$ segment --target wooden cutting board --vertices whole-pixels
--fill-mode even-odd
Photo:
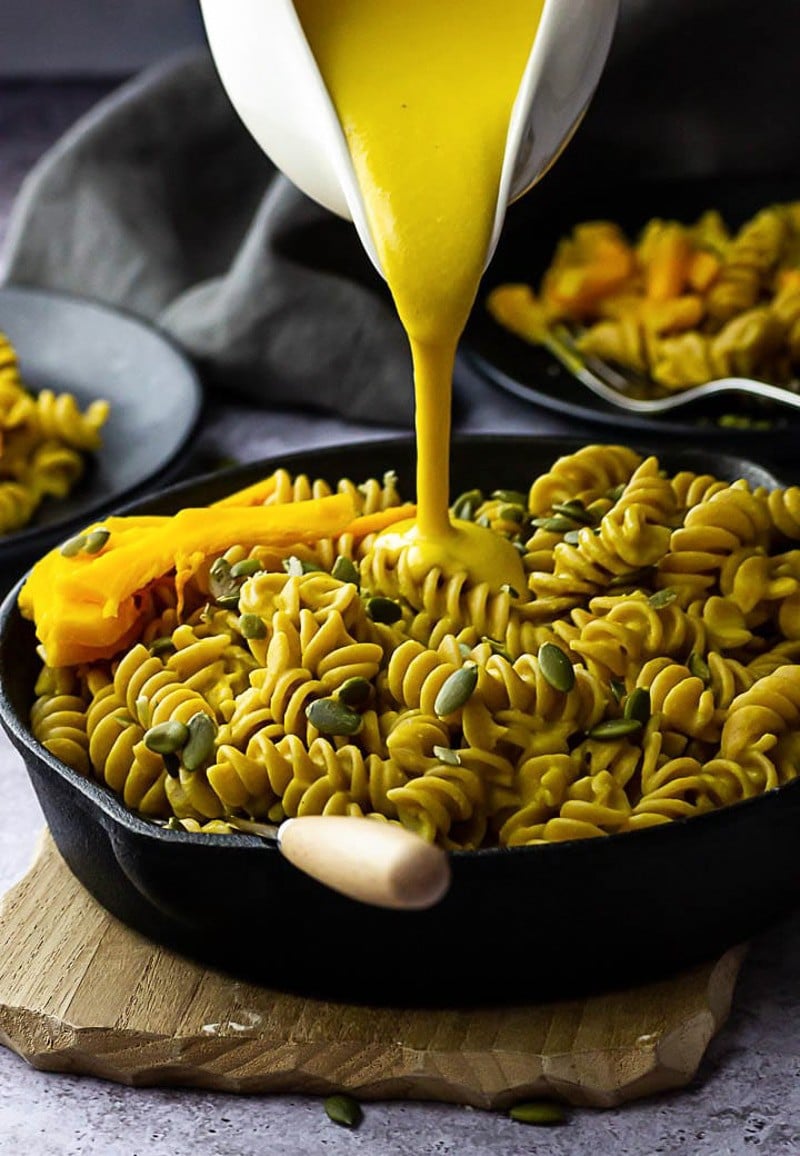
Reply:
[[[134,1085],[185,1085],[247,1093],[290,1092],[320,1094],[346,1090],[361,1099],[431,1099],[495,1109],[541,1095],[599,1108],[686,1084],[694,1075],[709,1042],[727,1017],[744,948],[735,948],[720,959],[670,980],[590,999],[537,1005],[442,1011],[363,1008],[300,997],[232,980],[157,946],[128,929],[97,904],[70,873],[46,834],[29,874],[6,895],[0,911],[0,1041],[39,1069],[87,1074]]]

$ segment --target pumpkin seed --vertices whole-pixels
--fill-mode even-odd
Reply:
[[[148,648],[152,656],[159,656],[163,654],[174,652],[177,649],[171,637],[169,636],[163,636],[155,639],[150,643]]]
[[[484,500],[484,495],[478,488],[465,492],[458,496],[452,506],[452,514],[454,518],[464,520],[471,520],[474,516],[474,511],[481,506]]]
[[[687,665],[689,670],[693,676],[700,678],[704,684],[709,685],[711,678],[710,668],[704,659],[698,654],[694,652],[689,657]]]
[[[519,491],[508,489],[498,489],[492,492],[491,497],[495,500],[512,505],[521,506],[526,512],[528,507],[528,495]]]
[[[224,608],[235,609],[238,605],[241,581],[232,577],[230,564],[223,558],[218,558],[211,567],[209,573],[209,592],[216,603]]]
[[[402,610],[399,604],[392,599],[381,596],[376,596],[368,599],[365,606],[366,613],[373,621],[390,625],[402,619]]]
[[[511,585],[506,583],[506,584],[501,585],[500,590],[508,594],[512,598],[519,598],[520,596],[518,591]]]
[[[363,1118],[363,1114],[360,1104],[352,1097],[340,1093],[326,1098],[324,1102],[325,1112],[332,1121],[344,1127],[356,1128]]]
[[[575,684],[575,673],[573,665],[562,649],[555,644],[547,642],[541,645],[538,652],[539,667],[543,677],[553,688],[560,692],[567,693],[572,690]]]
[[[249,640],[260,640],[266,638],[267,634],[267,626],[257,614],[247,613],[240,616],[238,624],[238,628],[243,637]]]
[[[578,546],[580,541],[580,529],[573,529],[564,534],[564,542],[572,546]]]
[[[89,533],[86,537],[83,552],[87,554],[92,555],[99,553],[109,540],[111,534],[108,529],[101,527]]]
[[[503,521],[509,521],[520,525],[524,520],[526,516],[526,511],[522,506],[514,504],[508,504],[500,507],[498,513],[499,519]]]
[[[567,1121],[567,1114],[564,1108],[559,1104],[546,1101],[533,1101],[516,1105],[510,1109],[509,1116],[516,1121],[527,1124],[543,1126],[550,1126],[562,1124]]]
[[[453,672],[445,681],[437,694],[434,704],[434,713],[439,717],[446,717],[464,706],[474,692],[478,679],[478,669],[476,664],[469,664]]]
[[[490,518],[485,514],[479,516],[476,520],[477,525],[483,528],[490,528],[491,524]]]
[[[66,541],[62,546],[60,550],[61,555],[68,558],[74,557],[82,552],[87,540],[86,535],[79,535]]]
[[[446,747],[435,745],[432,749],[433,756],[444,764],[452,766],[461,766],[461,758],[458,752]]]
[[[606,491],[606,497],[614,502],[618,501],[626,489],[627,483],[624,482]]]
[[[145,727],[149,726],[150,710],[150,700],[144,696],[139,696],[135,702],[135,708],[137,716],[141,725]]]
[[[183,831],[184,829],[182,823],[176,816],[172,816],[164,825],[166,830],[177,831]]]
[[[554,504],[552,510],[554,515],[560,515],[571,519],[584,525],[595,525],[595,520],[592,514],[588,513],[580,501]]]
[[[367,679],[360,676],[356,676],[347,679],[340,688],[338,694],[338,700],[350,708],[357,709],[365,707],[371,698],[373,689],[371,684]]]
[[[213,720],[203,712],[198,712],[188,721],[187,728],[189,736],[182,752],[182,762],[185,769],[190,772],[196,771],[211,758],[214,752],[217,729]]]
[[[306,716],[311,724],[323,734],[336,735],[352,735],[357,733],[361,728],[363,724],[362,716],[334,698],[322,698],[314,701],[306,707]]]
[[[528,553],[527,544],[524,540],[516,539],[512,543],[512,544],[522,558]]]
[[[612,678],[610,681],[610,688],[613,696],[618,703],[621,702],[625,695],[626,691],[626,687],[624,682],[618,679]]]
[[[497,640],[488,636],[482,636],[481,642],[489,645],[493,654],[497,655],[504,658],[509,662],[513,661],[509,653],[502,644]],[[468,648],[467,654],[471,653]]]
[[[587,738],[602,741],[609,741],[625,737],[641,730],[642,724],[638,719],[630,718],[604,720],[587,732]]]
[[[464,642],[459,642],[458,645],[459,652],[462,658],[468,658],[471,654],[473,648],[468,644]]]
[[[182,749],[185,745],[189,737],[188,727],[180,721],[168,721],[150,728],[144,735],[144,743],[149,750],[161,754],[173,754]]]
[[[230,568],[230,576],[235,579],[251,577],[257,573],[263,570],[262,563],[256,558],[245,558],[234,564]]]
[[[359,570],[351,560],[345,556],[338,556],[332,569],[331,574],[335,579],[344,583],[354,584],[358,590],[360,586],[360,577]]]
[[[557,533],[564,533],[579,527],[579,522],[571,517],[566,517],[562,515],[534,518],[531,524],[538,528]]]
[[[611,589],[637,585],[645,582],[652,577],[653,571],[653,567],[643,567],[643,568],[614,576],[608,583],[608,588]]]
[[[650,606],[656,609],[660,609],[665,607],[675,601],[677,597],[677,592],[672,588],[666,587],[653,593],[648,599]]]
[[[649,691],[645,688],[639,687],[633,690],[626,700],[623,711],[623,719],[637,721],[644,727],[649,720],[651,713],[651,700]]]

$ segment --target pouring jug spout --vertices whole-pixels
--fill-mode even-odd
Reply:
[[[362,244],[379,273],[383,275],[348,149],[346,139],[291,0],[200,0],[210,47],[223,85],[242,121],[271,160],[307,195],[338,215],[353,220]],[[542,16],[513,109],[509,127],[487,264],[499,238],[508,204],[519,197],[542,177],[572,136],[592,98],[609,52],[620,0],[545,0]]]

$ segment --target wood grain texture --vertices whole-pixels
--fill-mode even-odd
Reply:
[[[89,1074],[132,1085],[187,1085],[238,1092],[297,1092],[313,1094],[348,1091],[362,1099],[431,1099],[499,1109],[524,1099],[548,1094],[581,1105],[609,1106],[689,1082],[709,1042],[727,1016],[744,948],[735,948],[719,960],[671,980],[597,998],[538,1005],[441,1011],[354,1007],[287,994],[232,980],[150,943],[105,912],[73,878],[46,834],[30,873],[5,897],[0,914],[0,1041],[39,1069]]]

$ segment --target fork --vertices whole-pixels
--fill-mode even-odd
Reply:
[[[677,393],[655,398],[636,396],[631,392],[652,388],[652,383],[642,378],[623,375],[597,357],[584,355],[578,348],[571,333],[565,326],[557,325],[547,329],[539,335],[539,341],[574,377],[598,396],[620,409],[631,412],[647,414],[671,411],[701,400],[730,393],[750,396],[800,410],[800,396],[785,388],[750,378],[738,377],[722,378],[684,389]]]

